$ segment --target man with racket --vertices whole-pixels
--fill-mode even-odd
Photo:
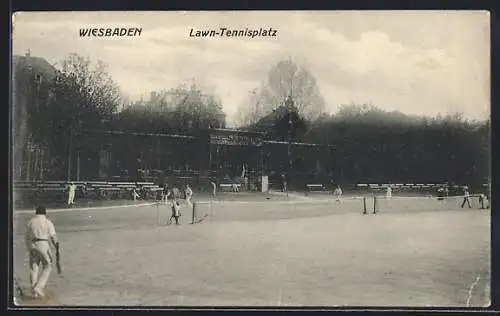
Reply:
[[[185,191],[185,198],[186,202],[191,208],[193,207],[192,200],[193,193],[192,189],[191,189],[189,184],[186,184]]]
[[[445,191],[444,186],[441,186],[437,189],[438,201],[443,201],[445,196]]]
[[[386,192],[386,199],[388,199],[388,200],[392,198],[392,189],[390,185],[388,187],[387,185]]]
[[[342,190],[340,186],[341,185],[337,185],[337,186],[334,191],[333,193],[335,197],[336,201],[340,203],[340,201],[342,194]]]
[[[177,199],[175,195],[173,197],[171,206],[172,214],[167,224],[168,225],[170,225],[172,223],[172,219],[175,219],[176,223],[176,225],[180,225],[179,220],[179,219],[181,215],[180,208],[180,204]]]
[[[46,216],[46,208],[43,206],[37,206],[35,216],[30,219],[26,227],[26,231],[25,240],[28,252],[29,258],[30,276],[31,290],[34,297],[45,297],[44,290],[52,269],[52,256],[50,242],[55,248],[58,255],[59,251],[59,243],[53,223]],[[61,273],[60,268],[59,261],[57,261],[58,265],[58,273]]]
[[[491,193],[489,184],[487,185],[485,190],[479,194],[479,197],[480,209],[486,209],[490,208],[490,193]]]
[[[217,190],[216,179],[214,178],[212,179],[210,179],[210,183],[212,187],[212,195],[215,199]]]
[[[287,179],[285,173],[282,173],[281,176],[281,188],[283,193],[287,193]]]
[[[134,187],[132,191],[132,196],[134,201],[135,201],[140,198],[140,195],[138,193],[136,188]]]
[[[162,191],[162,201],[164,201],[166,205],[169,196],[170,196],[172,192],[170,190],[168,186],[168,184],[165,184]]]
[[[72,182],[70,182],[67,189],[68,193],[68,197],[67,204],[69,208],[73,207],[75,197],[76,193],[76,185]]]
[[[470,196],[468,188],[468,186],[464,186],[463,189],[464,193],[464,197],[463,201],[461,205],[461,208],[463,208],[465,204],[466,203],[467,203],[469,208],[472,208],[470,202],[469,198]]]
[[[193,192],[189,184],[186,184],[185,191],[185,200],[187,205],[189,206],[193,213],[193,221],[197,220],[197,217],[195,213],[195,209],[193,205],[192,200]]]

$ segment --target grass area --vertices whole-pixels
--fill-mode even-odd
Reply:
[[[362,205],[359,200],[347,200],[338,205],[332,202],[284,200],[275,196],[269,200],[209,203],[201,204],[199,212],[211,215],[205,223],[189,226],[190,214],[185,208],[181,226],[161,226],[170,216],[168,207],[147,206],[105,210],[50,213],[62,242],[64,278],[58,278],[54,271],[48,288],[58,295],[58,301],[64,305],[199,306],[400,306],[483,306],[487,304],[490,264],[490,212],[452,207],[429,209],[425,203],[418,212],[418,203],[405,205],[374,215],[361,215]],[[22,239],[23,225],[30,215],[18,213],[14,219],[14,273],[27,284],[27,258]]]

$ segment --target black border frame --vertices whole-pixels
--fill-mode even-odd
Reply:
[[[8,90],[9,106],[7,108],[7,119],[8,151],[7,188],[8,212],[1,212],[7,225],[6,234],[7,246],[4,258],[8,259],[5,277],[6,293],[2,298],[6,298],[11,295],[13,289],[12,280],[7,279],[12,275],[11,257],[12,247],[11,231],[12,227],[12,197],[11,182],[12,176],[11,159],[11,129],[12,123],[10,119],[11,97],[11,58],[12,54],[11,41],[12,13],[19,11],[108,11],[199,10],[486,10],[490,12],[491,58],[491,159],[492,195],[497,196],[500,192],[495,180],[500,168],[495,167],[495,161],[500,161],[499,151],[494,145],[497,138],[497,129],[500,109],[497,105],[500,93],[494,88],[499,85],[500,64],[498,60],[500,55],[500,10],[491,2],[457,0],[438,1],[422,0],[414,3],[391,1],[382,2],[341,0],[334,3],[300,3],[296,1],[288,1],[274,4],[263,1],[216,2],[186,1],[171,1],[161,4],[151,0],[134,1],[130,0],[109,2],[77,0],[66,1],[50,0],[39,1],[35,0],[9,0],[8,51],[9,86]],[[315,311],[397,313],[444,313],[449,314],[469,312],[482,313],[492,313],[500,310],[500,272],[496,273],[496,268],[500,260],[500,208],[493,202],[491,212],[491,285],[492,305],[488,308],[465,309],[461,308],[356,308],[295,308],[247,308],[243,307],[219,308],[205,308],[183,307],[172,309],[151,307],[146,309],[137,309],[113,307],[107,308],[89,306],[89,312],[120,313],[126,313],[140,311],[170,311],[174,310],[187,311],[241,311],[245,312],[264,311],[299,311],[310,312]],[[82,308],[17,308],[8,300],[5,305],[9,311],[19,311],[28,312],[41,310],[47,313],[82,311]]]

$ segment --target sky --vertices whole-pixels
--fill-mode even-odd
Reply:
[[[328,112],[335,113],[341,104],[370,103],[385,110],[421,115],[433,115],[461,112],[469,119],[484,119],[490,116],[490,38],[489,13],[484,11],[278,11],[165,12],[22,12],[13,16],[12,43],[13,54],[24,55],[29,48],[32,56],[42,57],[53,63],[61,62],[67,55],[74,52],[106,63],[113,78],[125,94],[133,100],[153,90],[169,89],[194,80],[219,97],[227,114],[228,126],[234,125],[236,111],[267,78],[269,69],[279,61],[290,58],[298,64],[306,66],[315,77]],[[218,30],[222,27],[229,29],[272,29],[277,31],[275,37],[226,37],[200,38],[190,37],[191,30]],[[137,27],[142,29],[139,37],[79,37],[79,28],[94,28]]]

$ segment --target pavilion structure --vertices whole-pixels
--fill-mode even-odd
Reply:
[[[242,169],[246,170],[246,174],[256,177],[264,176],[279,177],[280,173],[296,174],[295,179],[299,177],[312,181],[320,175],[328,175],[328,165],[334,159],[334,146],[296,142],[290,135],[284,138],[277,137],[272,131],[276,115],[284,115],[279,111],[293,111],[293,101],[289,97],[283,106],[267,117],[263,118],[264,128],[255,127],[245,130],[218,128],[179,133],[166,132],[160,133],[135,132],[111,130],[86,130],[78,142],[81,147],[75,148],[77,153],[72,170],[71,178],[81,182],[90,179],[107,180],[111,179],[132,181],[137,180],[163,181],[166,175],[174,175],[179,178],[186,174],[227,179],[234,179],[242,176]],[[325,179],[317,179],[323,183]]]

